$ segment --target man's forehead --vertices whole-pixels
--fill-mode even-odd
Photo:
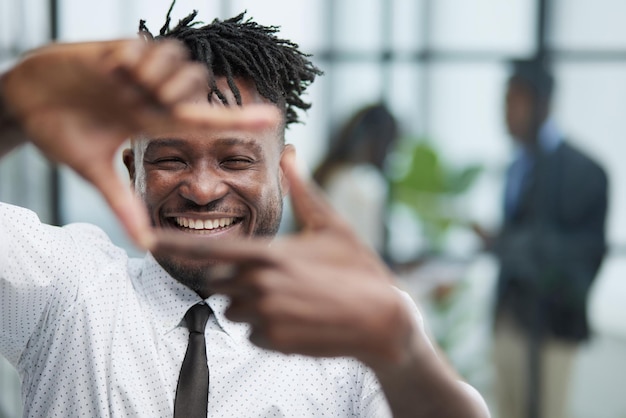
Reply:
[[[276,145],[276,149],[279,153],[284,143],[284,139],[280,131],[281,127],[274,127],[261,132],[237,131],[220,130],[212,131],[197,131],[181,132],[183,131],[165,133],[149,137],[143,137],[135,138],[131,141],[131,145],[137,156],[141,156],[148,151],[152,152],[165,149],[195,149],[197,152],[199,146],[205,149],[211,149],[215,150],[228,148],[239,147],[254,151],[260,153],[265,149],[271,150]]]

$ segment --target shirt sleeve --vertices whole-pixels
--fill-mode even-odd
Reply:
[[[0,353],[16,366],[33,332],[50,307],[50,299],[54,297],[65,300],[75,298],[80,274],[84,267],[79,244],[74,239],[70,228],[60,228],[41,223],[36,214],[29,210],[0,202],[0,284]]]
[[[361,407],[358,416],[362,418],[391,418],[392,416],[391,410],[383,391],[373,371],[365,366],[361,366],[366,368],[364,379],[364,391],[361,400]]]

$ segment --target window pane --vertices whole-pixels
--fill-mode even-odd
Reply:
[[[534,51],[534,41],[536,0],[508,0],[504,1],[496,0],[437,0],[432,2],[432,45],[435,49],[450,50],[459,50],[494,51],[507,52],[519,55],[528,55]]]
[[[142,0],[103,2],[88,2],[80,0],[61,0],[59,9],[60,27],[60,38],[67,41],[94,40],[136,36],[140,19],[144,19],[152,33],[156,35],[164,23],[167,12],[171,4],[171,0]],[[214,2],[205,2],[199,7],[198,2],[193,0],[178,0],[172,12],[171,26],[176,25],[180,19],[191,13],[194,9],[198,10],[198,20],[209,22],[218,16],[218,8]]]
[[[553,0],[552,12],[553,18],[552,43],[556,48],[601,49],[614,49],[623,50],[626,46],[626,26],[623,19],[626,14],[626,3],[622,0]]]
[[[300,1],[266,0],[261,2],[257,0],[232,0],[230,8],[231,13],[235,14],[244,10],[248,11],[247,16],[252,17],[261,24],[280,26],[279,37],[291,40],[299,44],[303,51],[310,53],[323,48],[326,43],[326,31],[325,25],[331,23],[323,21],[325,1]]]
[[[121,4],[118,2],[90,2],[78,0],[61,0],[59,6],[59,39],[66,41],[95,40],[108,39],[129,33],[130,27],[124,30],[120,16],[120,8]],[[125,9],[130,9],[127,5]]]
[[[22,206],[35,211],[43,222],[52,222],[51,208],[50,167],[47,161],[33,145],[27,145],[16,150],[0,162],[0,201]]]
[[[388,7],[387,3],[380,0],[343,0],[333,2],[335,14],[333,22],[336,36],[336,48],[341,51],[376,52],[380,51],[383,46],[382,28],[383,29],[381,16],[383,16],[383,12],[382,7]]]
[[[377,64],[365,63],[348,63],[346,64],[335,64],[330,67],[328,76],[331,77],[332,89],[330,92],[332,99],[330,115],[332,119],[331,123],[340,123],[359,109],[364,106],[381,100],[383,96],[382,88],[383,84],[381,66]]]
[[[304,98],[305,101],[311,103],[312,107],[306,112],[298,112],[303,123],[299,124],[294,124],[286,130],[286,142],[294,144],[297,150],[298,159],[305,163],[308,168],[312,170],[321,158],[326,150],[328,130],[328,119],[329,111],[327,102],[328,96],[326,95],[328,82],[327,78],[323,76],[317,78],[315,82],[310,86]]]
[[[477,163],[483,165],[484,171],[464,202],[463,216],[487,226],[495,227],[501,218],[501,194],[504,169],[510,158],[510,141],[504,123],[504,93],[505,81],[508,74],[507,67],[500,63],[457,64],[442,63],[432,65],[430,78],[431,98],[429,103],[430,121],[428,137],[440,152],[443,160],[447,163],[459,167]]]
[[[393,113],[401,124],[402,130],[407,134],[413,136],[421,134],[424,129],[424,120],[425,116],[423,106],[423,78],[424,74],[421,65],[414,63],[399,63],[391,66],[390,73],[390,88],[388,92],[385,92],[386,101]]]
[[[430,115],[432,140],[445,149],[445,153],[456,162],[463,162],[481,160],[491,164],[498,164],[505,160],[508,153],[509,143],[504,123],[504,86],[507,75],[507,67],[499,63],[457,64],[441,63],[432,65],[430,78],[432,89],[429,109]]]
[[[6,68],[10,62],[14,60],[19,53],[42,45],[48,41],[50,33],[48,10],[48,2],[41,0],[26,0],[22,1],[0,0],[0,69]]]
[[[424,44],[423,27],[424,0],[396,0],[389,2],[390,5],[384,7],[392,7],[391,46],[395,51],[414,51],[422,49]]]

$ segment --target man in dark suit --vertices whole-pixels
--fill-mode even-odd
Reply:
[[[506,97],[506,121],[508,129],[516,144],[516,155],[507,172],[504,203],[504,221],[501,231],[493,243],[493,249],[500,263],[500,270],[497,287],[494,344],[494,351],[498,381],[498,400],[501,417],[561,418],[566,416],[567,383],[577,346],[589,336],[586,307],[588,291],[601,264],[605,251],[605,221],[607,206],[607,177],[601,166],[568,142],[564,137],[549,113],[554,82],[552,75],[540,61],[518,61],[513,64],[513,72],[508,83]]]

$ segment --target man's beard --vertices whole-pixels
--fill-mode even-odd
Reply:
[[[197,293],[202,294],[207,285],[211,280],[224,277],[216,277],[216,273],[221,271],[219,262],[212,260],[206,260],[200,267],[181,260],[172,259],[166,255],[153,254],[156,260],[173,278],[193,290]],[[256,238],[271,238],[275,237],[279,229],[282,217],[283,205],[282,197],[280,192],[270,198],[267,206],[259,215],[255,229],[251,235]]]

